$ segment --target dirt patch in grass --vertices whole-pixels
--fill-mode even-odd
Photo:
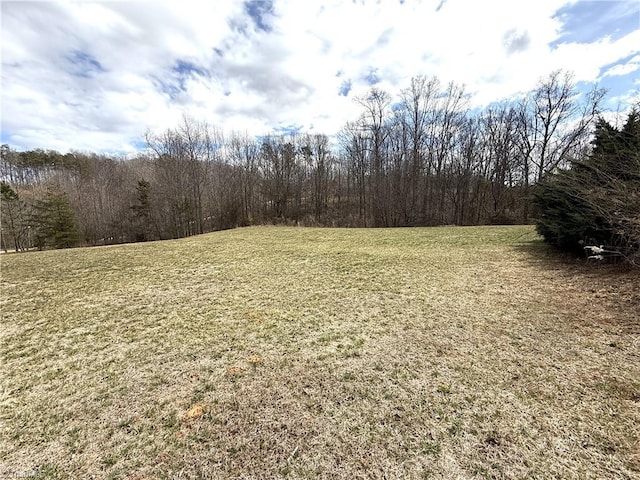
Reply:
[[[0,477],[32,473],[38,478],[528,478],[637,478],[640,474],[640,283],[636,272],[618,272],[549,255],[530,227],[495,227],[368,230],[255,227],[166,242],[2,256],[2,349]]]

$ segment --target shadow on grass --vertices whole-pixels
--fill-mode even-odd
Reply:
[[[525,241],[514,245],[514,249],[520,253],[524,254],[524,258],[534,266],[548,270],[557,270],[563,267],[573,267],[585,264],[585,260],[574,255],[559,251],[546,243],[541,239]]]
[[[620,308],[622,312],[626,312],[625,316],[630,319],[635,332],[640,325],[640,271],[628,267],[621,263],[609,263],[596,261],[559,251],[540,239],[520,243],[514,246],[515,250],[523,254],[523,258],[533,267],[553,273],[561,281],[566,281],[579,286],[582,291],[599,299],[607,298],[613,308]]]
[[[526,260],[537,267],[547,270],[567,270],[568,273],[578,274],[612,276],[618,275],[623,276],[634,273],[640,277],[640,272],[633,270],[621,261],[600,261],[587,259],[586,256],[581,256],[571,253],[563,252],[546,243],[541,238],[536,240],[524,241],[513,246],[515,250],[523,254]]]

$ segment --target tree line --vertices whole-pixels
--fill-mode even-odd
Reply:
[[[599,88],[580,96],[570,72],[557,71],[541,79],[529,94],[479,110],[469,107],[469,95],[456,83],[442,84],[437,77],[415,76],[407,87],[394,95],[375,87],[357,99],[361,114],[332,137],[322,134],[286,134],[255,137],[236,132],[226,133],[218,127],[185,116],[177,127],[146,134],[147,149],[130,159],[92,153],[34,150],[18,152],[2,145],[0,170],[2,209],[2,249],[21,249],[97,245],[176,238],[240,226],[269,223],[327,226],[378,227],[528,223],[531,219],[531,190],[554,172],[589,154],[589,139],[605,93]]]

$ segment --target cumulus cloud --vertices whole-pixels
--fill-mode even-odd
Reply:
[[[416,75],[437,75],[445,85],[449,80],[465,85],[473,105],[482,105],[531,89],[540,77],[559,67],[575,71],[577,81],[592,82],[606,78],[628,79],[638,66],[639,30],[617,20],[630,18],[634,11],[625,1],[625,7],[608,8],[597,25],[598,38],[579,36],[577,17],[586,16],[585,3],[572,0],[470,2],[466,0],[418,0],[367,2],[275,0],[169,2],[160,0],[115,2],[2,2],[2,140],[20,148],[84,149],[98,151],[135,151],[146,129],[159,130],[176,125],[183,113],[225,128],[257,134],[301,129],[333,134],[360,113],[355,99],[374,85],[395,94]],[[594,31],[593,23],[583,28]]]
[[[503,44],[507,54],[518,53],[516,52],[526,51],[530,43],[530,39],[527,31],[519,32],[515,29],[511,29],[503,35]]]

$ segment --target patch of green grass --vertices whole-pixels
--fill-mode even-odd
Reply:
[[[0,473],[36,471],[44,478],[376,478],[634,478],[640,474],[640,396],[638,274],[592,270],[549,254],[530,227],[472,227],[384,229],[333,229],[254,227],[165,242],[1,256],[1,282]]]

